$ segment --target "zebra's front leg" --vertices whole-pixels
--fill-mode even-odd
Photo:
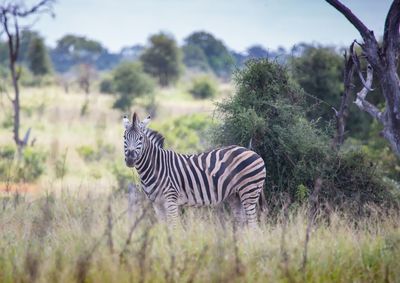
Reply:
[[[153,203],[153,207],[158,220],[162,221],[166,221],[166,212],[165,203],[160,201],[154,201]]]
[[[171,188],[165,192],[164,195],[164,206],[166,213],[166,217],[168,224],[174,226],[172,227],[176,227],[179,221],[179,212],[178,199],[178,195],[176,191]]]

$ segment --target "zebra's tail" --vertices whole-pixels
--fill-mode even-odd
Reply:
[[[264,189],[263,187],[262,190],[261,189],[259,200],[258,199],[260,211],[263,212],[267,211],[267,206],[265,194]]]

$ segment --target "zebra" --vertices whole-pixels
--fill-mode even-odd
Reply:
[[[262,158],[255,152],[240,146],[233,145],[197,154],[190,155],[177,153],[163,148],[164,138],[160,133],[147,128],[151,118],[148,117],[141,122],[135,112],[132,117],[132,122],[125,116],[123,120],[124,130],[124,153],[126,166],[131,168],[135,167],[140,177],[142,187],[145,194],[152,203],[156,213],[159,217],[175,224],[179,217],[179,206],[215,206],[226,201],[233,211],[236,220],[241,222],[246,221],[251,226],[255,226],[257,222],[257,206],[263,191],[266,174],[265,164]]]

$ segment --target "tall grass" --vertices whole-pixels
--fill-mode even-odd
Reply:
[[[102,194],[82,193],[78,194],[65,192],[58,196],[50,194],[33,199],[9,194],[0,199],[0,282],[245,282],[400,282],[400,220],[394,212],[384,219],[372,217],[357,222],[338,213],[332,213],[329,219],[314,221],[310,228],[306,207],[294,210],[287,208],[276,219],[270,219],[265,215],[261,216],[259,229],[252,230],[232,225],[229,214],[207,209],[186,209],[182,217],[182,227],[170,231],[165,224],[157,221],[147,202],[128,213],[128,198],[122,193]],[[306,259],[304,258],[306,234],[308,238]]]

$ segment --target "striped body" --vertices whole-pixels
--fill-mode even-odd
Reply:
[[[157,142],[157,138],[163,138],[158,133],[150,139],[150,132],[144,130],[141,135],[129,135],[129,131],[125,135],[125,151],[126,161],[131,148],[140,149],[140,154],[135,153],[136,159],[134,164],[139,174],[144,191],[150,200],[154,202],[156,211],[161,217],[165,216],[173,221],[178,217],[178,207],[182,205],[195,206],[209,205],[214,206],[224,201],[228,201],[232,207],[237,217],[243,214],[247,221],[251,224],[256,222],[256,207],[264,184],[266,172],[263,159],[254,152],[245,148],[237,146],[230,146],[203,153],[191,155],[186,155],[163,149]],[[132,167],[132,163],[128,159],[127,165]]]

